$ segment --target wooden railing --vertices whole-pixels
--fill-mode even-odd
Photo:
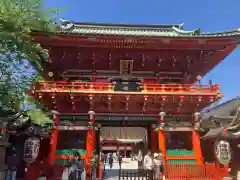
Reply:
[[[215,164],[201,164],[203,165],[197,164],[170,164],[165,167],[165,176],[167,180],[175,180],[179,179],[183,180],[188,179],[209,180],[219,180],[222,178],[218,176],[218,173],[216,169]]]
[[[53,82],[39,81],[33,89],[42,92],[83,92],[85,93],[90,92],[96,93],[109,92],[114,93],[114,84],[109,83],[95,82]],[[219,85],[213,85],[210,87],[209,85],[191,84],[141,84],[143,90],[139,93],[217,93],[220,89]]]

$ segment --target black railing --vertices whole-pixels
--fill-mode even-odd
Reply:
[[[142,169],[136,170],[125,170],[121,169],[120,171],[119,169],[119,180],[153,180],[153,175],[152,171]]]

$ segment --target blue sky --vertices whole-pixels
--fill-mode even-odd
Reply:
[[[188,0],[123,0],[119,1],[115,0],[45,0],[45,7],[55,7],[63,9],[67,7],[67,10],[60,13],[60,18],[81,22],[91,22],[114,23],[147,24],[175,24],[185,23],[185,30],[191,30],[199,27],[202,32],[211,32],[228,30],[240,28],[240,0],[202,0],[200,1]],[[227,95],[221,100],[224,101],[240,95],[240,81],[238,77],[240,76],[240,48],[238,48],[213,70],[204,77],[203,82],[207,83],[210,78],[215,83],[221,84],[221,91]]]

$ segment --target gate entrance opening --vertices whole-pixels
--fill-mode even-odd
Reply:
[[[101,149],[103,153],[116,152],[118,151],[122,156],[130,158],[131,157],[138,153],[139,151],[144,152],[145,152],[148,146],[149,139],[146,127],[103,127],[101,131],[100,137]]]

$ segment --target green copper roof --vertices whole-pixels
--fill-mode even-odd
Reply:
[[[186,31],[184,30],[184,26],[183,24],[161,25],[137,25],[115,24],[108,24],[86,23],[76,23],[66,20],[60,20],[61,22],[59,32],[66,33],[79,34],[94,35],[98,35],[121,36],[136,36],[141,37],[139,36],[150,37],[158,37],[167,36],[171,37],[184,36],[204,37],[235,36],[239,36],[240,34],[240,29],[229,31],[220,32],[212,33],[201,33],[199,28],[191,31]]]

